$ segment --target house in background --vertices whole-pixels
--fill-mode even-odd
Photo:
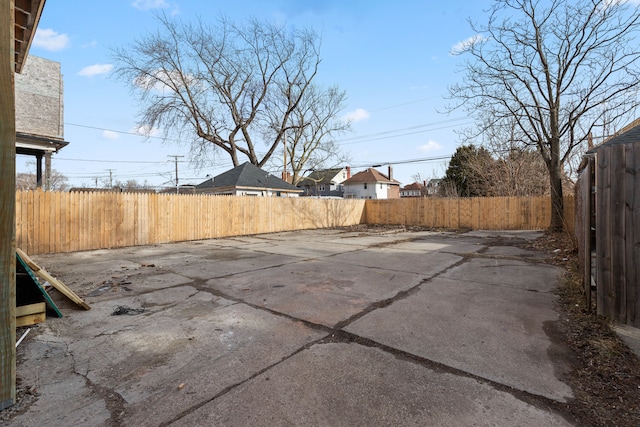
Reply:
[[[381,173],[375,169],[369,168],[354,175],[342,183],[344,187],[344,198],[369,199],[394,199],[400,197],[399,191],[400,183],[392,178],[392,169],[390,166],[388,176]]]
[[[200,193],[224,195],[248,196],[287,197],[297,197],[304,191],[275,176],[270,174],[249,162],[247,162],[228,171],[214,177],[196,186],[196,193]]]
[[[415,182],[400,189],[400,198],[407,198],[426,197],[427,193],[426,184],[422,183]]]
[[[434,196],[438,195],[439,191],[439,187],[441,184],[443,180],[441,179],[430,179],[428,183],[426,185],[426,192],[428,196]]]
[[[51,155],[69,144],[64,138],[63,82],[60,63],[30,55],[25,58],[22,73],[15,75],[15,108],[16,130],[16,154],[34,156],[36,160],[36,178],[38,187],[50,188],[51,164]],[[45,162],[43,175],[43,157]]]
[[[303,196],[333,197],[343,197],[344,189],[342,183],[351,177],[350,166],[342,168],[325,169],[314,171],[310,174],[302,179],[296,186],[304,190]]]

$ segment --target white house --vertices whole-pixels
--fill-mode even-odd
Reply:
[[[304,190],[304,196],[332,197],[343,197],[344,189],[342,183],[351,177],[350,166],[330,169],[317,170],[305,177],[296,185]]]
[[[202,183],[196,186],[195,192],[223,195],[250,196],[281,197],[298,197],[303,190],[296,187],[279,178],[276,177],[248,162],[247,162]]]
[[[343,182],[344,190],[344,198],[369,199],[386,199],[399,198],[399,193],[400,183],[392,178],[392,170],[389,166],[389,177],[372,168],[367,169],[354,175],[349,179]]]

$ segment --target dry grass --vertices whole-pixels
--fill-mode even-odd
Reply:
[[[564,379],[573,389],[576,398],[568,404],[567,408],[574,416],[580,425],[599,426],[640,426],[640,360],[618,337],[607,320],[596,315],[587,309],[582,291],[582,285],[577,266],[577,255],[573,241],[564,234],[548,234],[534,242],[535,247],[552,252],[559,249],[555,254],[554,263],[566,267],[566,272],[558,291],[562,322],[567,343],[576,355],[577,366]]]

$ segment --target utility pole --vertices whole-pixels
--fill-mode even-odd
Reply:
[[[287,155],[286,134],[286,130],[283,130],[283,135],[284,155],[283,170],[282,179],[287,182],[288,182],[287,171]]]
[[[178,165],[179,161],[178,160],[179,158],[183,158],[185,156],[175,155],[169,155],[166,157],[173,157],[175,162],[175,180],[176,190],[176,194],[179,194],[179,184],[178,169]]]
[[[114,169],[107,169],[105,170],[109,172],[109,188],[113,188],[113,173]]]

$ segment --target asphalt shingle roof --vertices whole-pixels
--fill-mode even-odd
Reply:
[[[588,153],[592,153],[597,152],[599,148],[604,147],[608,147],[613,145],[639,143],[640,141],[640,126],[635,126],[627,131],[615,137],[600,145],[589,150]]]
[[[270,174],[249,162],[246,162],[238,166],[198,185],[196,189],[231,187],[254,188],[259,188],[283,190],[294,191],[300,191],[300,189],[275,176]]]
[[[344,169],[340,168],[335,168],[333,169],[326,169],[314,171],[299,182],[299,186],[311,185],[324,184],[330,184],[333,178]]]
[[[360,183],[382,182],[386,183],[397,184],[400,182],[393,179],[390,180],[387,176],[372,168],[369,168],[364,171],[359,172],[355,174],[349,179],[343,182],[342,184],[345,185]]]

